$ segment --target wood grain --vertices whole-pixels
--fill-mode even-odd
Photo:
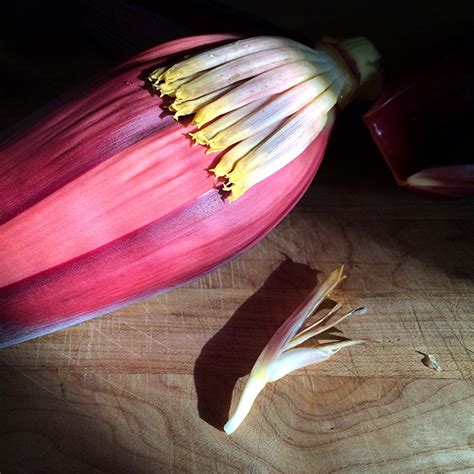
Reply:
[[[297,375],[269,387],[258,400],[252,414],[240,431],[230,438],[196,416],[196,393],[192,376],[184,374],[102,374],[98,372],[38,371],[31,373],[9,369],[2,371],[2,399],[8,401],[8,409],[2,409],[2,472],[29,472],[33,470],[45,472],[280,472],[448,472],[472,469],[472,426],[465,421],[473,415],[473,389],[463,382],[452,380],[366,378]],[[215,405],[208,409],[217,417],[219,408]]]
[[[361,191],[369,182],[349,185],[336,177],[337,158],[323,169],[315,184],[296,210],[259,246],[210,275],[166,295],[141,302],[110,315],[0,352],[0,405],[3,420],[0,429],[0,465],[2,472],[46,471],[51,472],[299,472],[448,472],[474,469],[474,422],[473,352],[472,215],[470,202],[437,202],[409,194],[390,185],[383,172],[367,193]],[[344,333],[354,338],[367,337],[380,342],[345,350],[326,363],[302,371],[267,387],[247,420],[230,439],[220,430],[236,402],[252,364],[269,337],[324,273],[345,262],[349,278],[333,297],[351,306],[366,305],[370,311],[364,316],[340,324]],[[433,354],[442,365],[442,373],[425,367],[417,350]]]
[[[351,106],[340,119],[320,173],[300,204],[260,245],[210,275],[165,295],[152,298],[90,322],[0,351],[0,472],[145,473],[166,472],[343,473],[474,472],[474,389],[473,380],[474,324],[474,201],[440,201],[417,196],[396,187],[359,117],[364,109]],[[349,306],[368,306],[368,314],[339,325],[346,336],[370,338],[378,342],[344,350],[325,363],[301,371],[265,388],[247,420],[231,438],[220,430],[237,401],[255,358],[278,326],[284,321],[322,276],[344,262],[349,277],[333,297]],[[435,42],[434,31],[456,32],[465,17],[462,8],[445,9],[424,1],[416,5],[388,2],[353,23],[363,9],[350,4],[344,16],[341,7],[297,1],[288,16],[272,10],[267,2],[249,2],[249,9],[277,18],[279,24],[307,34],[350,34],[356,25],[384,48],[392,67],[405,60],[404,48],[414,57]],[[0,125],[7,125],[68,86],[65,75],[78,82],[82,76],[76,67],[80,57],[83,71],[96,71],[108,61],[98,53],[83,47],[76,56],[49,60],[44,68],[45,57],[9,57],[11,83],[18,86],[17,95],[10,93],[0,114]],[[440,373],[423,365],[419,351],[434,355],[443,369]],[[24,97],[28,84],[44,84]]]

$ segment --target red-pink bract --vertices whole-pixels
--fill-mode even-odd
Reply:
[[[207,171],[216,155],[206,155],[204,147],[194,146],[186,133],[193,129],[189,122],[177,123],[160,106],[161,100],[146,87],[145,78],[152,69],[175,55],[206,45],[233,39],[232,35],[206,35],[173,41],[149,50],[114,69],[88,89],[67,100],[36,123],[16,133],[0,146],[0,348],[72,325],[145,297],[170,290],[212,270],[256,244],[294,207],[312,180],[321,162],[332,125],[332,121],[306,151],[286,167],[254,187],[235,202],[229,203],[218,190],[214,179]]]
[[[462,197],[474,195],[474,167],[471,142],[474,101],[472,90],[474,76],[473,47],[466,47],[431,64],[423,66],[417,71],[411,71],[389,85],[364,117],[373,138],[383,155],[397,183],[414,191],[432,196],[449,197]]]

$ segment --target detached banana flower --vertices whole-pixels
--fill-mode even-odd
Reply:
[[[263,37],[238,40],[235,35],[205,35],[168,42],[138,55],[18,126],[0,142],[0,347],[49,333],[107,312],[143,298],[168,291],[211,271],[255,245],[291,211],[312,181],[324,155],[337,108],[364,90],[377,75],[379,54],[365,38],[322,42],[315,50],[285,38]],[[176,122],[165,108],[167,103],[177,118],[190,114],[194,119]],[[173,99],[160,98],[153,89]]]
[[[363,343],[365,340],[353,340],[331,335],[328,331],[340,322],[351,316],[365,314],[366,308],[360,308],[349,312],[341,316],[335,314],[342,307],[338,303],[326,314],[310,325],[301,330],[303,325],[317,310],[321,304],[330,294],[337,285],[346,278],[342,267],[332,272],[324,282],[311,293],[305,301],[275,333],[261,353],[253,367],[240,399],[236,411],[224,427],[224,431],[228,434],[232,433],[238,428],[249,412],[257,396],[263,389],[267,383],[273,382],[298,369],[326,360],[343,348]],[[315,347],[298,347],[302,344],[315,336],[320,336]]]

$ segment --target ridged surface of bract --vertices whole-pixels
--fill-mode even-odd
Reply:
[[[222,194],[208,170],[217,156],[205,154],[205,147],[194,145],[187,134],[195,128],[188,122],[178,123],[160,107],[162,101],[147,88],[145,78],[154,67],[190,50],[236,38],[230,35],[208,35],[172,41],[149,50],[123,64],[51,110],[41,119],[26,124],[0,146],[0,347],[61,329],[148,296],[170,290],[210,271],[256,244],[293,208],[307,188],[319,167],[332,125],[333,116],[319,136],[297,159],[247,192],[243,197],[231,203]]]

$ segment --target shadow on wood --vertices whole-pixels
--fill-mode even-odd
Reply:
[[[198,403],[198,410],[201,418],[218,429],[222,429],[228,419],[234,386],[239,378],[248,374],[260,353],[272,335],[298,306],[315,286],[320,272],[304,264],[294,262],[287,257],[270,275],[260,289],[241,305],[221,330],[212,337],[204,346],[195,364],[194,374]],[[281,290],[276,298],[275,289]]]
[[[124,417],[122,393],[118,392],[112,399],[108,399],[108,394],[112,393],[110,387],[106,382],[102,385],[94,373],[75,373],[61,370],[51,371],[39,369],[33,371],[10,367],[0,359],[0,409],[2,413],[2,430],[0,446],[0,471],[5,472],[106,472],[123,473],[136,472],[142,461],[136,455],[133,444],[120,444],[117,435]],[[27,360],[18,358],[17,363],[21,365],[28,364]],[[141,404],[140,408],[142,412],[153,409]],[[40,368],[43,362],[40,357],[38,361]]]

